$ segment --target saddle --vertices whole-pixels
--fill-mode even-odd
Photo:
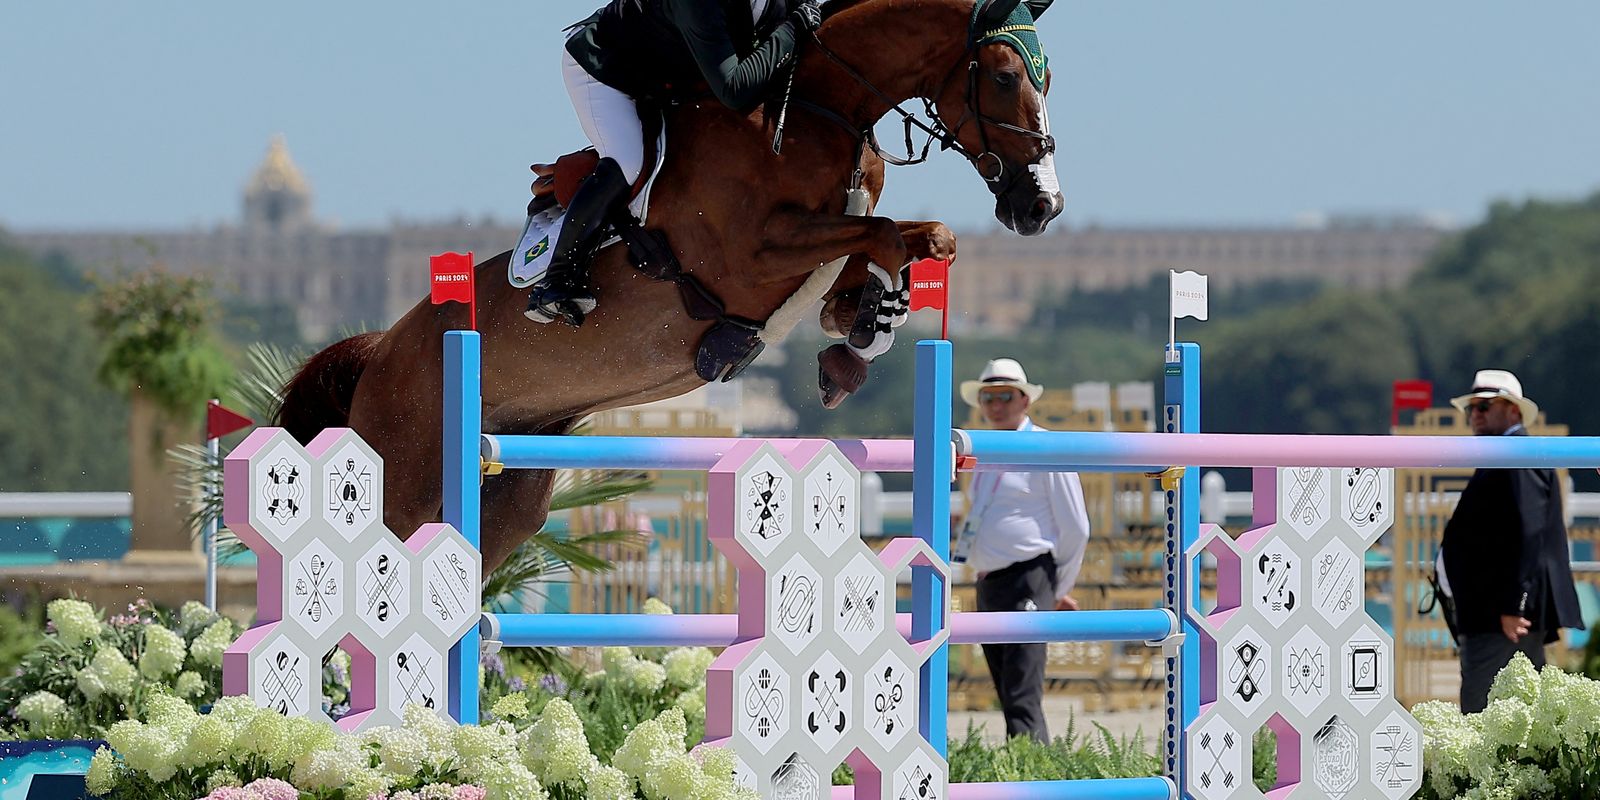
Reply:
[[[626,246],[632,265],[649,278],[676,284],[688,315],[695,320],[716,322],[700,341],[695,362],[696,373],[707,382],[732,380],[760,354],[765,346],[760,336],[763,322],[727,314],[723,302],[697,279],[683,270],[662,232],[645,229],[650,192],[665,155],[665,127],[663,114],[640,105],[640,117],[645,130],[646,166],[633,185],[628,206],[615,212],[608,223],[611,230],[594,253],[620,242]],[[533,284],[547,269],[568,205],[584,180],[592,174],[599,162],[599,154],[591,147],[559,157],[554,163],[531,166],[537,177],[531,187],[534,196],[528,207],[528,219],[508,267],[508,281],[519,289]]]

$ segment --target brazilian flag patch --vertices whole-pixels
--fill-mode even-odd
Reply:
[[[526,251],[525,255],[524,264],[530,264],[546,252],[549,246],[549,237],[546,236]]]

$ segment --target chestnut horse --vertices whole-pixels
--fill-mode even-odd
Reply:
[[[954,258],[954,237],[941,223],[899,223],[881,216],[845,216],[846,191],[859,168],[874,204],[883,186],[883,162],[861,138],[897,104],[916,97],[931,102],[947,144],[971,160],[997,197],[996,216],[1024,236],[1039,233],[1061,209],[1060,194],[1044,191],[1029,170],[1054,149],[1043,128],[1044,98],[1029,80],[1019,52],[1003,44],[974,45],[968,29],[988,30],[1004,22],[1019,0],[1014,0],[929,0],[833,0],[824,23],[796,64],[780,154],[773,153],[779,115],[773,107],[742,116],[711,99],[680,105],[667,114],[669,151],[653,192],[648,228],[663,231],[682,266],[722,300],[728,313],[764,321],[822,264],[852,256],[829,293],[845,296],[867,282],[866,262],[897,268],[919,257]],[[616,245],[598,253],[592,273],[600,304],[581,328],[535,324],[523,317],[528,291],[511,287],[505,278],[509,252],[477,265],[476,299],[483,342],[483,428],[501,434],[565,434],[592,412],[677,396],[703,385],[694,367],[697,343],[712,323],[689,318],[675,284],[651,280],[629,264],[625,249]],[[467,327],[467,309],[457,303],[435,306],[423,300],[385,332],[366,333],[335,344],[310,358],[286,387],[277,422],[305,442],[324,427],[351,426],[376,450],[385,463],[385,522],[402,538],[442,512],[442,333]],[[512,469],[483,481],[481,551],[486,576],[547,520],[553,473]]]

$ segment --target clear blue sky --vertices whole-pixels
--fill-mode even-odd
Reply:
[[[181,227],[235,220],[240,190],[272,135],[281,132],[315,188],[317,213],[350,227],[459,216],[513,218],[526,200],[527,163],[584,144],[557,75],[558,28],[585,15],[599,0],[474,0],[462,3],[295,0],[265,3],[74,2],[0,3],[0,226],[15,228]],[[1071,223],[1287,223],[1304,211],[1440,211],[1469,222],[1494,198],[1573,197],[1600,187],[1600,5],[1592,0],[1408,0],[1152,2],[1148,0],[1059,0],[1042,25],[1056,80],[1050,101]],[[965,163],[947,153],[928,165],[891,172],[884,214],[940,218],[965,229],[991,227],[991,200]]]

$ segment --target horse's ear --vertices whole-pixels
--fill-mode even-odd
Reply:
[[[1052,4],[1054,0],[1023,0],[1036,21],[1045,13]]]
[[[1020,4],[1021,0],[980,0],[972,25],[972,32],[974,37],[980,36],[1005,24],[1011,15]]]

